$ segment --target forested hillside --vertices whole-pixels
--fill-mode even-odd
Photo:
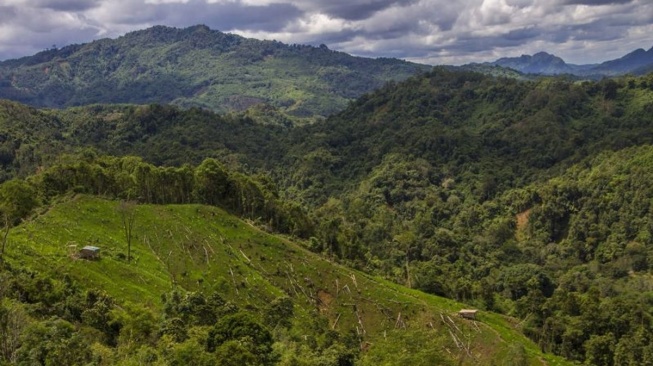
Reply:
[[[329,365],[338,366],[358,364],[468,365],[498,363],[510,358],[517,365],[566,365],[560,358],[542,354],[507,318],[487,312],[479,315],[480,322],[454,317],[463,304],[408,289],[334,263],[307,251],[305,245],[260,230],[277,230],[303,236],[307,223],[299,208],[279,202],[270,184],[226,169],[210,158],[197,167],[165,168],[149,165],[134,157],[100,157],[87,153],[64,158],[61,162],[25,180],[13,179],[0,186],[0,208],[7,219],[0,261],[0,364],[92,365]],[[84,260],[78,254],[82,245],[97,246],[102,250],[98,259]],[[216,206],[253,220],[243,221]]]
[[[387,81],[398,81],[420,72],[427,71],[432,67],[393,59],[367,59],[329,50],[326,46],[287,45],[274,41],[260,41],[212,30],[204,25],[181,29],[158,26],[152,28],[127,34],[117,39],[105,39],[86,44],[66,46],[60,49],[50,49],[33,56],[0,63],[0,97],[40,107],[58,108],[96,103],[170,103],[185,107],[195,106],[222,112],[244,110],[259,104],[267,104],[296,120],[310,120],[339,111],[351,100],[382,85]]]
[[[144,161],[173,167],[161,168],[171,174],[189,164],[198,165],[207,157],[215,158],[219,168],[258,175],[244,180],[273,193],[253,194],[244,211],[233,198],[245,185],[239,183],[218,201],[235,204],[229,208],[276,230],[308,238],[305,245],[331,259],[406,286],[519,318],[520,327],[543,351],[594,365],[638,365],[653,361],[651,261],[653,257],[650,175],[653,167],[653,75],[583,82],[554,77],[528,81],[441,68],[362,96],[343,111],[322,122],[302,127],[258,121],[256,116],[222,116],[196,108],[185,110],[169,106],[91,106],[60,110],[39,111],[8,102],[1,104],[7,151],[4,161],[8,176],[47,172],[50,166],[67,162],[40,145],[71,151],[92,147],[101,153],[141,156]],[[288,215],[295,226],[276,226],[265,197],[273,197],[279,214]],[[130,197],[152,203],[168,194],[153,190]],[[97,190],[80,185],[79,192],[103,193]],[[31,146],[32,160],[19,152]],[[56,192],[75,189],[74,184]]]
[[[580,83],[561,79],[544,79],[533,82],[494,79],[475,74],[436,72],[366,96],[327,122],[297,131],[289,155],[297,168],[288,184],[288,194],[314,206],[321,251],[349,260],[354,265],[406,285],[516,316],[524,321],[525,331],[546,351],[591,364],[635,365],[651,359],[651,289],[649,259],[653,254],[649,233],[651,193],[645,171],[649,171],[653,115],[652,76]]]

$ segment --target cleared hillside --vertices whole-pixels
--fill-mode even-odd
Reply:
[[[404,342],[401,347],[411,347],[410,342],[421,342],[420,347],[434,348],[430,355],[446,363],[483,364],[505,359],[514,349],[514,342],[524,345],[521,351],[531,360],[529,364],[564,364],[559,360],[539,353],[536,346],[522,336],[509,319],[483,312],[477,321],[460,320],[454,313],[465,305],[404,288],[339,265],[319,257],[290,240],[268,234],[214,207],[195,205],[137,205],[131,263],[126,261],[126,240],[122,230],[118,203],[88,196],[74,196],[55,205],[43,213],[13,229],[9,235],[8,262],[13,267],[29,268],[58,279],[69,278],[83,289],[104,291],[125,308],[138,304],[158,315],[162,310],[161,295],[176,289],[204,293],[207,297],[215,293],[240,307],[258,313],[277,298],[289,297],[295,306],[292,331],[314,336],[331,328],[341,334],[354,334],[364,349],[360,362],[391,360],[393,356],[385,353],[386,342]],[[101,247],[101,259],[94,261],[80,260],[74,255],[85,244]],[[430,336],[419,338],[422,331]]]

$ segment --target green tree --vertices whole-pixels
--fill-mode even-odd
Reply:
[[[215,352],[216,359],[219,364],[225,366],[261,365],[260,359],[252,352],[253,348],[251,344],[249,344],[248,340],[229,340],[220,345]]]
[[[611,333],[603,335],[592,335],[589,340],[584,343],[585,353],[585,363],[589,365],[602,366],[608,366],[613,365],[613,360],[616,342],[614,335]]]
[[[91,353],[89,347],[91,339],[85,339],[81,333],[76,331],[75,327],[69,322],[59,319],[52,319],[42,322],[33,323],[26,328],[21,338],[21,346],[17,354],[17,363],[28,365],[74,365],[85,364],[90,361]]]
[[[275,359],[272,349],[273,338],[270,332],[254,318],[251,314],[242,312],[226,316],[220,319],[216,324],[209,332],[206,348],[210,353],[222,349],[217,353],[221,355],[224,349],[223,346],[230,349],[235,348],[245,347],[248,353],[254,356],[256,361],[255,364],[262,365],[270,365],[274,363]]]
[[[228,189],[229,181],[229,177],[223,166],[216,159],[205,159],[195,170],[195,190],[193,194],[198,202],[215,205],[225,204],[224,199]]]
[[[264,317],[265,324],[271,328],[274,328],[278,326],[288,328],[291,326],[292,318],[294,314],[293,303],[291,299],[287,297],[282,297],[274,300],[265,308]]]
[[[2,215],[4,227],[4,231],[2,241],[2,245],[0,249],[0,260],[3,260],[10,228],[24,218],[29,215],[38,204],[36,190],[29,184],[22,180],[14,179],[3,183],[0,187],[0,211]]]

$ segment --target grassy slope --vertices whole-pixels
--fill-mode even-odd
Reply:
[[[195,205],[171,206],[138,205],[133,248],[134,261],[127,263],[123,258],[126,246],[116,202],[87,196],[78,196],[55,205],[48,211],[14,229],[10,234],[8,255],[11,262],[58,275],[69,274],[84,286],[102,288],[115,298],[147,304],[156,310],[160,305],[160,295],[171,290],[173,282],[190,291],[217,292],[243,307],[258,308],[285,293],[292,298],[296,306],[296,324],[302,324],[318,314],[327,317],[330,325],[343,332],[361,330],[356,314],[357,310],[366,333],[364,338],[372,347],[386,335],[393,337],[399,314],[409,328],[426,327],[445,342],[441,345],[452,358],[467,364],[486,364],[505,358],[514,343],[523,344],[532,364],[562,365],[566,362],[549,355],[542,355],[536,345],[520,334],[510,319],[490,313],[481,313],[479,323],[462,320],[453,315],[464,305],[396,285],[335,264],[308,251],[292,241],[265,233],[217,208]],[[92,262],[74,259],[72,255],[78,248],[88,244],[102,247],[102,259]],[[471,347],[469,353],[458,349],[452,340],[450,330]]]

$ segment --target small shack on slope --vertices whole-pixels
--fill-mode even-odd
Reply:
[[[476,315],[478,312],[478,310],[474,309],[463,309],[458,312],[459,316],[467,319],[476,320]]]
[[[99,259],[100,252],[100,248],[99,247],[91,246],[86,246],[81,249],[79,253],[79,257],[80,259],[93,260]]]

